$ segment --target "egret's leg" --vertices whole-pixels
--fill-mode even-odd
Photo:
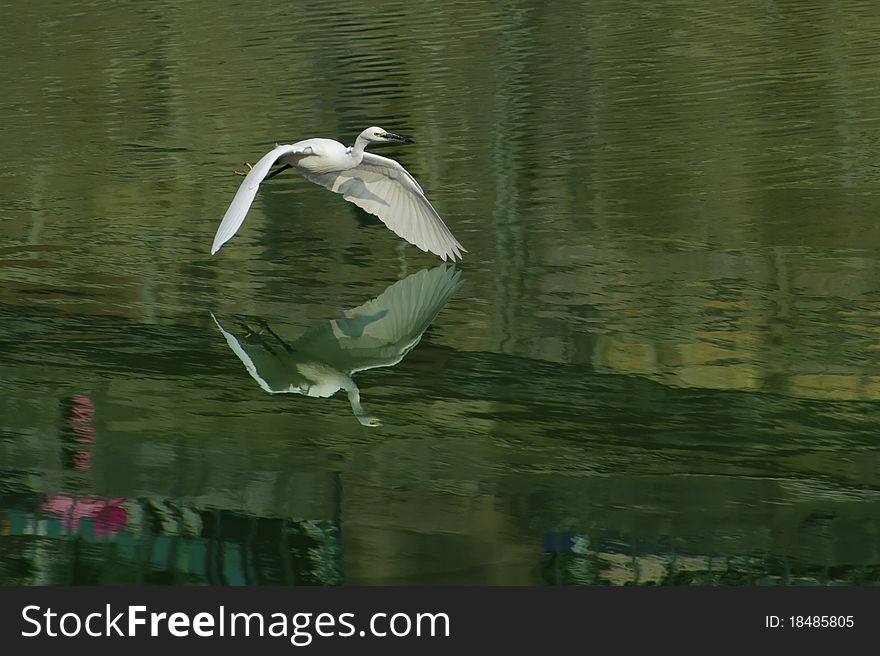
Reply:
[[[252,164],[245,162],[245,166],[247,167],[247,171],[234,171],[235,175],[245,176],[247,175],[249,171],[253,168]]]
[[[246,318],[240,318],[237,316],[233,316],[232,320],[243,334],[242,336],[244,339],[248,339],[254,336],[261,336],[262,330],[257,328],[249,323]]]
[[[242,320],[234,318],[233,319],[243,333],[241,339],[251,344],[258,344],[274,355],[276,351],[263,336],[265,326],[261,322],[261,320],[257,320],[257,325],[251,325]]]
[[[267,180],[272,178],[284,171],[290,168],[292,168],[290,164],[284,164],[284,165],[272,171],[267,175],[265,179]]]
[[[276,334],[267,323],[261,321],[261,329],[267,332],[288,352],[294,352],[294,349],[287,343]]]

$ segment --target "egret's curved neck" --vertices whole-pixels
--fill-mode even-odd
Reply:
[[[360,403],[360,395],[358,387],[350,377],[346,377],[347,379],[343,387],[347,394],[352,411],[360,423],[365,426],[374,426],[379,423],[377,418],[366,414]]]
[[[362,158],[366,146],[370,143],[366,137],[369,131],[365,129],[357,138],[353,147],[351,147],[351,155],[355,157],[359,160]]]

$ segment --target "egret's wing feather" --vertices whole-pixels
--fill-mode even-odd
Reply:
[[[216,253],[238,230],[242,224],[255,197],[260,184],[268,174],[272,166],[284,155],[307,154],[308,148],[295,144],[290,145],[280,145],[265,155],[253,166],[244,179],[218,227],[211,249],[212,254]]]
[[[342,194],[344,199],[375,215],[389,228],[398,235],[423,250],[437,254],[444,260],[461,258],[463,252],[467,252],[456,239],[426,197],[419,184],[401,165],[393,160],[370,153],[364,153],[362,162],[356,167],[342,171],[323,173],[303,172],[306,178],[335,192]]]

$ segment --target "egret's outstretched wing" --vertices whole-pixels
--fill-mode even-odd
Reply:
[[[305,155],[311,152],[310,148],[295,144],[290,145],[280,145],[265,155],[251,169],[243,181],[225,214],[216,233],[211,250],[212,254],[216,253],[240,228],[254,199],[260,184],[268,174],[272,165],[282,157],[288,155],[300,154]]]
[[[304,172],[306,178],[335,192],[342,194],[344,199],[375,215],[395,233],[421,249],[437,254],[444,260],[461,258],[463,252],[467,252],[455,238],[426,197],[419,184],[401,165],[393,160],[370,153],[364,153],[362,162],[356,167],[342,171],[319,174]]]

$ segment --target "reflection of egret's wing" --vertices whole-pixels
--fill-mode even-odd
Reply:
[[[314,397],[329,397],[341,389],[345,390],[354,415],[364,426],[379,426],[379,418],[367,415],[360,403],[360,392],[350,375],[355,371],[396,364],[418,343],[422,335],[439,312],[461,285],[460,274],[455,268],[444,264],[431,270],[423,270],[389,287],[378,297],[346,312],[338,319],[323,322],[308,331],[291,345],[287,345],[264,323],[256,333],[247,328],[241,337],[226,330],[212,313],[212,317],[230,347],[262,389],[270,393],[292,392]]]
[[[462,284],[460,272],[452,266],[441,265],[433,269],[420,271],[388,287],[380,296],[344,313],[337,319],[320,324],[306,332],[293,346],[296,350],[331,364],[341,370],[352,372],[383,366],[392,366],[401,360],[419,341],[422,335],[439,312]]]
[[[276,346],[282,353],[270,349],[264,340],[252,334],[251,338],[237,336],[225,330],[215,315],[211,313],[213,320],[225,338],[228,345],[245,366],[248,372],[267,393],[306,393],[302,390],[309,388],[306,379],[297,371],[296,363],[280,345]]]
[[[233,351],[263,390],[270,393],[296,393],[314,397],[330,397],[340,389],[345,389],[353,414],[363,426],[373,427],[381,425],[381,421],[376,417],[368,415],[361,406],[359,389],[349,376],[320,362],[299,360],[291,350],[267,326],[263,328],[275,342],[271,344],[261,333],[254,333],[245,326],[246,334],[241,338],[225,330],[215,315],[211,313],[212,318]]]

